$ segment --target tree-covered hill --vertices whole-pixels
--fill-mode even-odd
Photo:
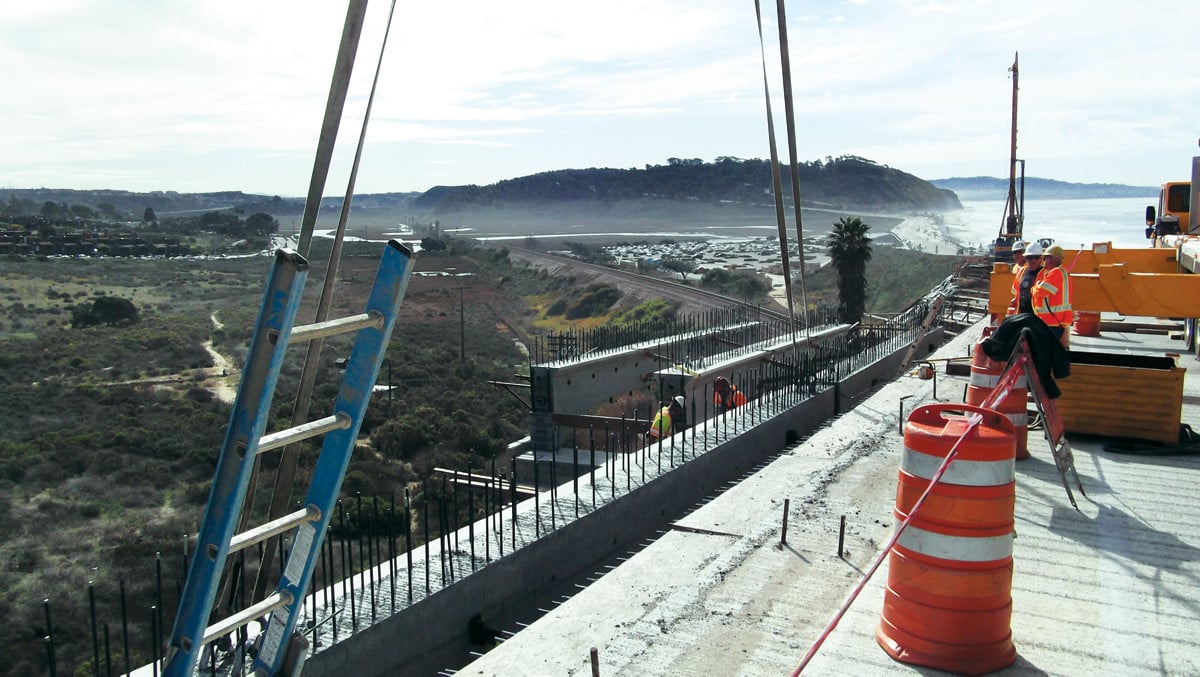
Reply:
[[[697,159],[671,158],[666,165],[648,165],[642,169],[620,169],[600,168],[557,170],[503,181],[487,186],[436,187],[416,199],[413,206],[433,211],[457,211],[474,208],[563,201],[600,203],[647,198],[763,206],[773,204],[771,165],[767,160],[722,157],[710,163]],[[849,156],[798,164],[802,204],[827,207],[901,211],[954,209],[962,207],[952,192],[937,188],[913,175],[858,157]],[[782,168],[785,203],[790,205],[790,169]]]
[[[665,164],[626,169],[598,168],[557,170],[505,180],[490,185],[438,186],[422,193],[355,194],[353,210],[387,210],[407,215],[426,216],[485,209],[523,208],[533,206],[564,205],[576,210],[591,207],[599,208],[619,202],[651,199],[659,203],[731,205],[760,209],[773,207],[771,168],[768,160],[722,157],[712,161],[672,158]],[[277,217],[302,213],[304,198],[256,195],[233,191],[188,194],[169,191],[142,193],[114,190],[0,189],[0,214],[51,216],[45,212],[67,213],[88,211],[113,220],[138,220],[149,208],[159,216],[226,210],[239,213],[265,212]],[[847,156],[798,164],[802,204],[808,207],[878,211],[942,211],[961,207],[955,195],[907,173],[857,157]],[[321,207],[329,214],[341,207],[341,197],[325,197]],[[790,205],[790,169],[783,167],[782,178],[786,204]]]

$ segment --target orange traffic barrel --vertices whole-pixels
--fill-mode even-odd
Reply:
[[[1072,331],[1076,335],[1093,337],[1100,336],[1100,313],[1088,311],[1076,311]]]
[[[980,405],[991,395],[999,381],[1005,365],[988,357],[982,347],[983,339],[975,343],[972,355],[970,382],[965,397],[965,402],[970,405]],[[1018,382],[1007,395],[992,407],[1007,416],[1016,428],[1016,460],[1030,458],[1028,445],[1027,380],[1021,377]]]
[[[876,631],[877,642],[894,660],[973,676],[1002,669],[1017,660],[1011,632],[1014,513],[1015,499],[1014,427],[1008,418],[996,411],[972,406],[937,404],[915,409],[905,424],[904,447],[894,513],[897,525],[906,519],[954,444],[966,433],[957,456],[899,538],[891,552],[881,620]],[[982,415],[983,421],[969,432],[964,412]]]

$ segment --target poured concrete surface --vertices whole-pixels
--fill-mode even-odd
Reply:
[[[462,675],[591,675],[590,648],[598,649],[600,675],[755,675],[791,673],[818,637],[890,538],[902,439],[899,433],[901,397],[905,411],[933,400],[933,382],[904,375],[755,474],[686,517],[647,548],[458,673]],[[1017,462],[1012,631],[1018,661],[996,674],[1107,675],[1200,674],[1200,646],[1194,630],[1200,626],[1200,501],[1200,456],[1117,453],[1103,448],[1107,440],[1071,438],[1086,497],[1076,493],[1079,511],[1071,506],[1040,431],[1033,430],[1028,443],[1033,458]],[[812,675],[942,674],[892,660],[874,640],[888,574],[886,559],[804,672]],[[1160,335],[1124,334],[1073,340],[1073,347],[1156,355],[1181,351],[1181,343]],[[1190,375],[1185,384],[1183,421],[1200,429],[1200,383]],[[939,364],[937,387],[940,402],[960,402],[966,378],[946,377]],[[942,348],[934,358],[966,356],[972,340],[968,333]],[[846,516],[845,552],[837,557],[839,520]],[[785,500],[790,501],[786,546],[780,544]],[[1200,362],[1186,354],[1179,363],[1193,371]]]

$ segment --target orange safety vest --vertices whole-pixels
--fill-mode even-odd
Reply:
[[[1069,275],[1061,266],[1045,269],[1039,274],[1032,291],[1032,304],[1035,315],[1044,321],[1049,327],[1070,326],[1074,317],[1070,296],[1071,287]]]
[[[670,432],[672,425],[672,419],[669,410],[669,406],[663,406],[656,415],[649,431],[650,436],[655,438],[664,437]]]
[[[1006,316],[1016,315],[1019,301],[1020,287],[1020,283],[1028,264],[1013,264],[1012,269],[1014,276],[1011,286],[1011,301],[1006,312]]]
[[[746,397],[731,383],[729,388],[726,392],[724,398],[720,392],[714,392],[713,402],[715,407],[729,409],[744,405],[747,401]]]

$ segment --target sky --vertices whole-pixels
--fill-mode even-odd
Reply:
[[[382,64],[355,184],[355,193],[424,191],[438,185],[486,184],[544,171],[595,167],[636,168],[667,163],[669,158],[770,158],[763,65],[753,0],[516,0],[398,1],[381,62],[379,58],[391,3],[370,0],[325,196],[345,194],[377,63]],[[927,179],[1008,175],[1014,54],[1019,53],[1018,152],[1027,176],[1074,182],[1151,186],[1188,177],[1200,134],[1200,79],[1195,62],[1200,3],[1195,0],[789,0],[786,7],[799,161],[854,154]],[[346,10],[337,0],[16,0],[0,3],[0,187],[199,192],[230,190],[301,198],[307,193]],[[763,1],[767,77],[781,159],[788,157],[775,3]]]

